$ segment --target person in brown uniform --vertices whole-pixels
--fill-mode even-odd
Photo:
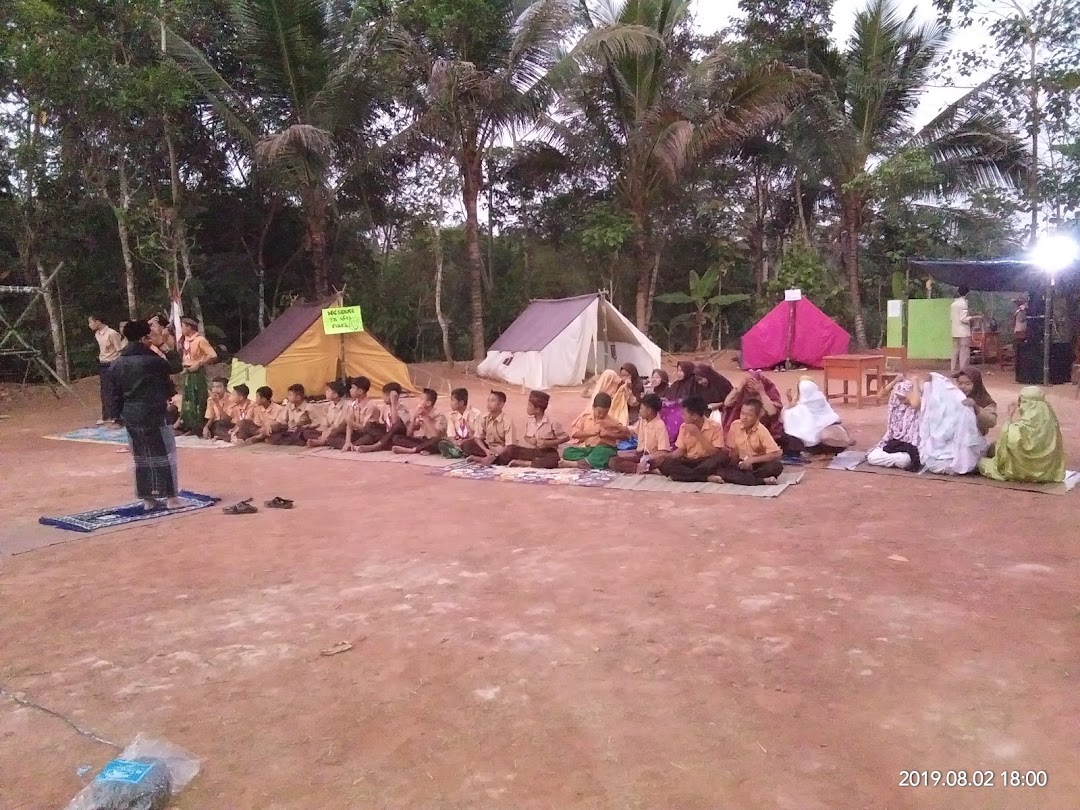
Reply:
[[[639,420],[633,428],[637,438],[637,449],[620,452],[608,462],[608,469],[625,474],[645,474],[660,463],[671,450],[667,429],[659,415],[664,403],[658,395],[651,393],[642,396],[640,400]]]
[[[305,442],[309,448],[329,446],[330,440],[339,435],[343,437],[346,431],[346,412],[347,404],[344,398],[347,389],[342,382],[336,380],[326,383],[325,394],[328,405],[320,426],[307,428],[303,434]]]
[[[496,458],[494,464],[515,467],[553,468],[558,466],[559,457],[558,447],[571,439],[562,425],[548,417],[546,412],[550,402],[550,395],[540,391],[532,391],[529,395],[526,408],[528,417],[525,424],[524,435],[520,442],[506,447]]]
[[[435,455],[439,453],[439,445],[446,438],[448,422],[447,417],[436,410],[438,395],[435,390],[428,388],[422,390],[422,397],[408,425],[406,434],[394,436],[392,440],[392,451],[401,454],[422,454]]]
[[[447,458],[461,458],[465,455],[462,449],[463,443],[472,439],[479,434],[483,415],[477,408],[469,406],[469,391],[463,387],[451,391],[451,408],[448,423],[448,436],[440,445],[439,449],[442,455]]]
[[[660,473],[675,481],[686,482],[707,482],[710,475],[715,475],[729,464],[730,455],[725,445],[725,438],[721,425],[707,418],[709,410],[708,403],[698,395],[683,400],[683,412],[684,420],[677,437],[675,450],[662,460],[659,466]]]
[[[478,435],[462,443],[461,450],[471,461],[484,465],[492,465],[501,453],[509,446],[514,444],[516,435],[513,422],[505,412],[506,396],[504,392],[492,390],[489,395],[487,403],[487,413],[482,419]]]
[[[111,364],[120,357],[120,352],[124,348],[121,334],[107,325],[101,317],[91,315],[88,320],[88,326],[93,333],[98,346],[99,376],[100,384],[101,418],[96,424],[103,425],[109,422],[120,424],[120,415],[112,411],[116,400],[111,384],[111,377],[108,373]]]
[[[216,377],[211,381],[203,416],[202,438],[207,439],[213,438],[212,426],[216,423],[229,420],[228,378]]]
[[[244,384],[239,384],[227,395],[223,418],[210,422],[207,426],[213,438],[220,441],[233,442],[235,438],[240,425],[253,420],[255,405],[249,398],[249,387]]]
[[[708,478],[709,482],[756,486],[774,484],[783,472],[782,451],[770,432],[760,420],[765,409],[760,400],[751,399],[744,402],[739,419],[730,426],[726,438],[726,444],[731,457],[731,465],[719,470]]]
[[[304,446],[306,442],[303,437],[304,431],[311,427],[312,423],[311,409],[306,400],[306,392],[304,386],[300,384],[292,384],[288,390],[287,401],[283,408],[282,419],[285,427],[282,431],[271,433],[266,440],[268,444],[279,446]]]
[[[616,447],[619,441],[630,437],[632,433],[628,427],[611,416],[612,397],[606,393],[598,393],[593,397],[592,407],[584,412],[575,420],[570,429],[571,444],[562,450],[562,460],[558,463],[559,467],[587,469],[606,469],[608,463],[617,453]]]
[[[205,368],[217,360],[217,353],[209,342],[199,331],[198,322],[191,318],[186,317],[181,319],[183,341],[180,347],[184,371],[181,412],[181,418],[184,429],[194,433],[201,433],[205,436],[204,423],[199,417],[206,409],[208,394]]]
[[[344,452],[352,451],[356,446],[354,441],[371,426],[380,423],[380,411],[378,403],[369,396],[371,384],[370,379],[363,375],[349,379],[349,401],[346,410],[345,431],[344,435],[332,437],[328,445]]]
[[[386,451],[391,449],[394,437],[405,435],[412,418],[407,407],[401,400],[403,393],[402,387],[397,382],[390,382],[383,386],[383,402],[380,422],[371,424],[354,442],[354,450],[358,452],[369,452]]]
[[[253,444],[266,441],[272,434],[282,432],[285,428],[284,418],[285,406],[273,402],[273,390],[266,386],[257,389],[255,399],[255,407],[251,418],[240,422],[234,432],[234,442],[242,444]]]

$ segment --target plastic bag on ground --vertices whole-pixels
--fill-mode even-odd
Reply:
[[[139,735],[117,758],[107,763],[97,775],[67,806],[65,810],[165,810],[174,796],[190,783],[199,772],[200,762],[193,754],[167,742]]]

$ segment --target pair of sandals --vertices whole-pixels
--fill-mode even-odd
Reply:
[[[238,515],[255,514],[260,510],[251,503],[253,499],[249,498],[239,502],[237,504],[222,508],[225,515]],[[276,497],[264,503],[266,507],[272,509],[292,509],[294,505],[294,501]]]

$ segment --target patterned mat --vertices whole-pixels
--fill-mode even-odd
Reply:
[[[605,470],[558,469],[550,470],[514,467],[484,466],[465,461],[459,461],[448,467],[433,470],[430,474],[443,477],[470,480],[497,481],[508,481],[530,484],[576,486],[594,488],[606,487],[618,477],[617,473]]]
[[[923,471],[916,473],[900,469],[875,466],[865,463],[867,453],[860,451],[846,451],[838,455],[826,469],[842,471],[854,472],[955,483],[983,485],[984,486],[1054,495],[1063,495],[1068,493],[1080,483],[1080,472],[1067,471],[1065,481],[1057,484],[1042,484],[998,481],[975,474],[956,476],[940,475]]]
[[[149,512],[144,509],[141,502],[130,503],[122,506],[92,510],[73,515],[56,517],[43,517],[38,520],[40,524],[74,532],[88,533],[107,528],[112,528],[126,524],[180,515],[207,508],[217,503],[221,499],[182,490],[179,497],[188,504],[181,509],[167,510],[163,508]]]
[[[101,444],[128,445],[128,435],[125,429],[106,425],[86,427],[66,433],[45,436],[44,438],[54,440]],[[176,441],[177,447],[187,449],[222,449],[235,447],[232,444],[215,440],[205,440],[192,436],[177,436]]]

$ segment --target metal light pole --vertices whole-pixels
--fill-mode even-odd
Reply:
[[[1044,298],[1044,324],[1043,347],[1043,386],[1050,386],[1050,356],[1051,326],[1051,311],[1055,281],[1055,277],[1051,275],[1050,282],[1046,287]]]
[[[1057,274],[1076,264],[1080,257],[1080,246],[1065,233],[1056,233],[1043,238],[1033,246],[1029,258],[1032,263],[1046,273],[1048,280],[1044,294],[1043,363],[1043,385],[1050,386],[1050,351],[1052,332],[1051,323],[1053,300]]]

